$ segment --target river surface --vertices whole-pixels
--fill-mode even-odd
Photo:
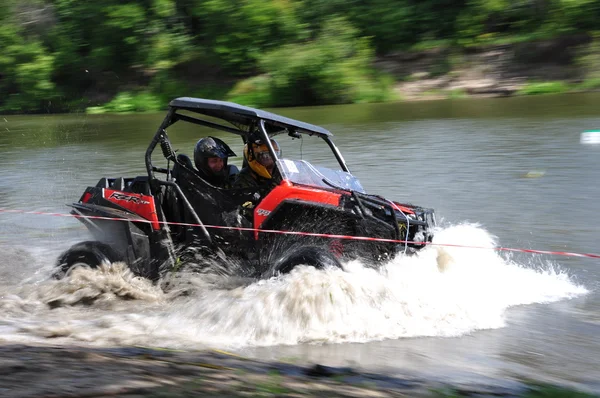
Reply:
[[[145,175],[144,153],[164,114],[104,115],[0,116],[0,334],[0,343],[113,346],[140,345],[189,349],[222,348],[249,357],[342,366],[395,374],[413,372],[441,380],[458,381],[528,377],[569,384],[600,392],[600,259],[489,250],[476,247],[498,247],[600,254],[600,145],[580,144],[580,133],[600,128],[600,94],[579,94],[520,98],[462,100],[281,109],[275,112],[328,128],[351,169],[369,192],[435,209],[439,227],[433,246],[412,257],[398,257],[378,272],[357,262],[346,264],[346,271],[300,267],[289,275],[258,282],[191,280],[191,295],[169,294],[115,266],[111,271],[83,271],[59,282],[48,279],[57,256],[72,244],[88,238],[86,228],[69,216],[67,204],[78,200],[85,187],[104,177]],[[190,154],[197,139],[209,133],[207,129],[184,129],[172,139],[181,152]],[[316,163],[328,155],[307,144],[301,156]],[[242,154],[241,142],[226,133],[210,131],[228,142],[238,155]],[[41,214],[8,213],[4,210],[35,211]]]

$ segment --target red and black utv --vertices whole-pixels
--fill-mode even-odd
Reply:
[[[61,278],[76,266],[85,265],[96,268],[101,262],[125,261],[135,274],[155,280],[164,272],[175,269],[190,258],[204,257],[236,265],[235,270],[244,276],[262,278],[288,272],[299,263],[318,267],[340,266],[343,261],[357,258],[373,266],[390,259],[399,253],[414,253],[430,243],[435,220],[433,210],[396,202],[366,193],[359,182],[350,172],[340,152],[331,140],[332,134],[324,128],[256,109],[228,102],[184,97],[171,101],[167,115],[155,134],[145,154],[147,175],[135,177],[101,178],[96,185],[87,188],[77,203],[72,204],[72,214],[87,226],[94,239],[76,244],[59,256],[55,277]],[[176,122],[186,122],[227,132],[241,137],[241,145],[258,141],[266,143],[275,162],[272,185],[267,188],[224,189],[212,185],[200,177],[189,157],[175,152],[166,131]],[[315,166],[307,161],[278,157],[270,140],[277,136],[294,140],[315,139],[327,143],[340,170]],[[152,156],[157,146],[161,148],[165,160],[161,168],[155,165]],[[347,236],[364,238],[347,240]]]

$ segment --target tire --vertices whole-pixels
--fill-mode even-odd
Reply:
[[[318,269],[324,269],[333,267],[343,269],[343,268],[340,262],[334,255],[334,254],[320,247],[312,246],[304,246],[294,250],[282,256],[268,272],[267,277],[274,276],[278,274],[284,274],[289,273],[292,269],[298,265],[305,265],[312,266]]]
[[[61,279],[69,275],[72,270],[77,267],[88,267],[93,269],[98,267],[102,262],[111,263],[115,261],[119,261],[120,257],[111,247],[104,243],[95,241],[85,241],[74,245],[59,256],[55,270],[51,276],[55,279]]]

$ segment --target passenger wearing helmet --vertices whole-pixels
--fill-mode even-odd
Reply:
[[[275,161],[270,154],[268,146],[264,143],[258,142],[248,143],[244,146],[244,153],[245,167],[241,170],[236,179],[234,184],[234,188],[244,188],[266,186],[270,187],[273,183],[272,176],[275,164]],[[271,144],[277,156],[281,154],[278,144],[275,140],[271,139]]]
[[[227,165],[228,157],[236,155],[229,147],[226,143],[219,139],[214,137],[207,137],[199,140],[196,145],[194,151],[194,162],[200,177],[212,185],[223,188],[231,188],[233,182],[238,171],[236,165]]]

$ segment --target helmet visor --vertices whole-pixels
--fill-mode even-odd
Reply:
[[[197,150],[202,156],[207,157],[217,157],[223,159],[225,159],[230,156],[236,156],[234,152],[229,148],[226,143],[221,140],[212,137],[208,137],[200,140],[197,144]]]
[[[255,151],[256,160],[263,164],[268,163],[272,163],[273,161],[272,157],[266,145],[262,145],[259,149]],[[279,157],[281,156],[281,152],[277,146],[274,146],[276,156]]]
[[[228,157],[228,155],[227,151],[223,148],[219,146],[212,146],[204,150],[204,155],[207,157],[215,157],[219,158],[224,159]]]

